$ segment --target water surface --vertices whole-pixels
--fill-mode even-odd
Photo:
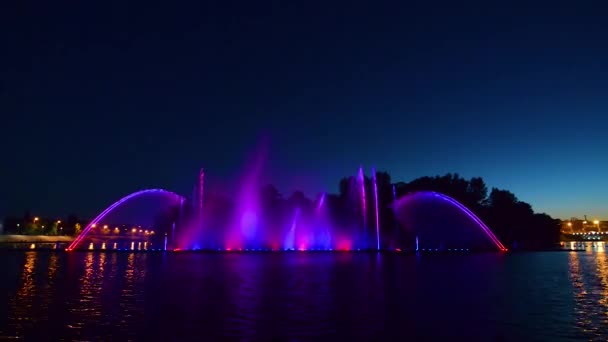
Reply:
[[[409,339],[453,339],[510,341],[533,340],[584,340],[608,338],[608,258],[605,253],[588,252],[502,253],[424,256],[363,253],[303,253],[217,254],[171,253],[166,254],[82,252],[5,251],[0,254],[1,279],[0,286],[5,294],[0,305],[0,336],[25,338],[95,340],[153,339],[188,340],[197,339],[272,340],[332,340],[349,338],[358,340]]]

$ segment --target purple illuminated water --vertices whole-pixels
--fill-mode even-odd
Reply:
[[[291,227],[285,239],[284,245],[284,249],[290,250],[294,250],[295,248],[295,234],[297,223],[298,217],[300,213],[300,209],[298,208],[297,208],[294,214]]]
[[[280,198],[280,194],[271,191],[264,197],[260,194],[263,158],[259,156],[251,165],[248,173],[241,183],[236,202],[223,201],[218,197],[203,194],[204,172],[200,171],[196,196],[191,205],[191,215],[187,215],[189,204],[181,197],[168,191],[157,189],[139,191],[124,197],[106,209],[92,221],[67,249],[96,249],[100,246],[125,246],[101,235],[96,241],[83,243],[92,228],[99,223],[111,212],[131,199],[146,194],[160,194],[177,200],[176,215],[168,219],[167,231],[159,231],[157,242],[140,228],[132,230],[142,233],[136,240],[132,234],[126,248],[146,249],[152,245],[162,249],[230,251],[327,250],[382,250],[381,241],[391,250],[406,251],[423,250],[506,249],[486,225],[467,208],[450,197],[434,192],[421,192],[407,195],[397,200],[395,185],[389,184],[384,193],[392,191],[395,220],[387,227],[381,226],[379,187],[376,170],[372,168],[372,178],[366,180],[362,167],[358,171],[357,176],[352,178],[356,190],[352,192],[353,199],[322,193],[315,202],[297,194],[287,199]],[[366,181],[369,183],[374,202],[375,230],[376,242],[374,247],[367,238],[367,204]]]
[[[362,226],[363,230],[363,247],[366,248],[367,246],[367,206],[365,186],[365,178],[363,168],[364,167],[360,166],[358,174],[358,179],[360,187],[361,205],[361,210],[363,222]]]

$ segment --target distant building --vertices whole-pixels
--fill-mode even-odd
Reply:
[[[561,223],[561,232],[567,234],[579,233],[594,232],[608,232],[608,221],[590,220],[583,220],[575,218],[571,218],[570,220],[563,220]]]

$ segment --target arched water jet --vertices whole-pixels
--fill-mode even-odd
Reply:
[[[132,193],[122,198],[111,205],[94,218],[67,248],[66,251],[72,251],[79,245],[82,240],[95,225],[116,208],[133,198],[143,195],[148,194],[157,194],[168,195],[173,196],[178,199],[182,199],[183,197],[173,192],[162,189],[147,189]]]
[[[502,251],[508,251],[483,221],[467,208],[456,200],[446,195],[437,192],[429,191],[422,191],[420,192],[416,192],[403,197],[396,202],[394,209],[398,219],[403,224],[406,218],[400,209],[404,206],[406,202],[412,200],[416,197],[429,198],[436,198],[448,204],[452,207],[457,209],[473,222],[485,235],[492,243],[497,248]],[[419,235],[417,232],[416,237],[416,246],[418,249],[418,243]],[[440,245],[444,242],[439,241]]]

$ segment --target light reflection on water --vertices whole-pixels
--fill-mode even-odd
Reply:
[[[585,251],[589,253],[596,252],[606,252],[606,241],[563,241],[561,243],[562,249],[574,251]]]
[[[143,315],[144,289],[142,285],[145,279],[146,271],[145,263],[147,254],[141,254],[129,253],[127,259],[120,299],[118,305],[120,309],[118,327],[126,330],[136,328],[140,328]]]
[[[16,294],[9,300],[9,305],[14,314],[10,316],[10,327],[13,331],[15,336],[21,336],[26,328],[35,322],[32,322],[35,318],[34,308],[36,296],[36,284],[34,280],[34,274],[37,257],[37,252],[25,252],[25,262],[22,269],[20,279],[21,284]]]
[[[592,253],[586,250],[586,253],[569,252],[570,276],[573,288],[575,302],[576,324],[582,335],[591,340],[606,340],[608,337],[608,256],[603,249],[598,249],[596,253]]]
[[[370,254],[194,254],[84,253],[30,252],[6,254],[0,261],[0,267],[8,271],[0,281],[0,286],[8,291],[4,318],[0,322],[0,337],[16,336],[31,339],[122,340],[146,338],[151,339],[259,339],[266,340],[353,339],[357,340],[462,338],[472,340],[606,340],[608,331],[608,257],[601,244],[594,244],[584,252],[522,253],[509,255],[481,254],[452,257],[423,257]]]

